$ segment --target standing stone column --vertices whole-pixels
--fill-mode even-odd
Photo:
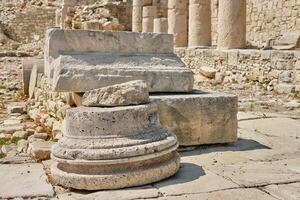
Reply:
[[[230,49],[237,48],[245,48],[246,44],[246,0],[219,0],[219,4],[218,25],[218,48]]]
[[[141,32],[142,30],[142,16],[143,4],[143,0],[133,0],[133,4],[132,17],[132,31],[135,32]]]
[[[211,46],[211,0],[190,0],[189,7],[189,29],[188,46]]]
[[[187,6],[187,1],[189,0],[169,0],[168,3],[168,33],[170,33],[174,35],[174,45],[177,47],[182,47],[187,46],[188,25]]]
[[[154,32],[157,33],[166,33],[168,30],[168,19],[166,18],[155,18],[154,21]]]
[[[58,28],[60,26],[61,20],[61,9],[57,9],[55,13],[55,24]]]
[[[154,19],[156,16],[156,6],[144,6],[143,9],[142,27],[142,32],[153,32],[154,20]]]

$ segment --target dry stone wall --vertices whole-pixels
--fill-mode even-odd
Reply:
[[[299,30],[300,28],[300,0],[247,0],[247,41],[249,45],[256,47],[263,47],[269,39],[278,37],[279,35],[288,31]],[[213,43],[215,46],[217,39],[217,28],[218,6],[218,0],[212,0],[212,21]]]
[[[300,94],[300,51],[259,50],[226,50],[204,49],[191,49],[179,48],[175,51],[193,71],[197,76],[202,74],[207,78],[201,83],[204,84],[210,83],[214,85],[217,84],[221,84],[226,86],[235,85],[241,88],[253,85],[261,87],[261,89],[268,91],[273,91],[280,94],[284,93],[288,94],[293,93]]]
[[[12,39],[16,41],[24,43],[28,43],[35,40],[40,40],[44,38],[45,32],[46,29],[55,25],[55,8],[49,7],[30,7],[32,8],[27,8],[23,10],[18,10],[10,11],[11,13],[7,12],[7,16],[1,16],[0,22],[4,28],[5,33]]]

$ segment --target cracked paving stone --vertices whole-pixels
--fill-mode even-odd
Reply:
[[[48,182],[47,177],[43,169],[42,164],[36,163],[29,163],[27,164],[4,164],[0,165],[0,198],[9,198],[24,197],[22,198],[31,197],[38,197],[42,196],[47,197],[53,197],[54,193],[52,186]]]
[[[298,183],[285,184],[273,185],[269,185],[263,188],[263,190],[267,191],[269,193],[273,196],[281,200],[299,200],[300,198],[300,182],[296,182]]]
[[[194,194],[177,196],[167,197],[158,198],[157,200],[277,200],[277,199],[260,190],[252,188],[248,189],[234,189],[218,191],[213,192],[209,193]]]
[[[221,177],[221,176],[216,175],[208,170],[207,170],[196,163],[190,162],[185,162],[184,159],[181,163],[181,167],[178,173],[172,177],[163,181],[159,182],[153,185],[165,196],[197,193],[204,192],[208,192],[238,187],[238,185]]]

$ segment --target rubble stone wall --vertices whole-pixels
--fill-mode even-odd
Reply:
[[[236,84],[241,86],[249,84],[250,85],[257,85],[268,91],[274,91],[278,93],[285,93],[300,92],[300,51],[294,51],[264,50],[227,50],[205,49],[190,49],[180,48],[175,50],[179,57],[181,57],[187,65],[192,69],[196,76],[201,73],[201,67],[208,67],[215,70],[215,76],[211,79],[207,79],[207,82],[214,84],[220,84],[224,85],[231,84]]]
[[[275,38],[281,34],[287,32],[287,31],[300,30],[300,0],[247,0],[247,39],[248,45],[259,47],[264,46],[267,41],[271,38]],[[212,0],[212,23],[213,41],[213,45],[215,45],[217,40],[217,27],[218,5],[218,0]]]
[[[25,43],[35,40],[39,40],[43,39],[45,34],[45,30],[47,30],[47,28],[52,27],[55,25],[55,8],[35,7],[31,8],[29,8],[17,13],[15,17],[8,22],[6,22],[6,32],[11,38],[20,42]]]

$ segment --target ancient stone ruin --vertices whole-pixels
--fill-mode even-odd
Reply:
[[[73,188],[91,190],[120,188],[145,184],[155,182],[173,175],[179,168],[179,157],[176,151],[178,145],[187,146],[203,144],[230,143],[236,141],[237,135],[237,96],[198,90],[193,90],[193,74],[173,52],[173,36],[168,34],[75,30],[71,30],[54,28],[47,31],[45,41],[44,71],[39,70],[39,60],[32,60],[31,76],[27,75],[27,67],[24,67],[23,78],[30,97],[37,99],[42,97],[42,92],[57,108],[57,96],[63,96],[63,101],[70,106],[79,106],[75,108],[69,108],[61,118],[62,126],[62,135],[57,144],[52,147],[52,158],[56,163],[51,170],[53,179],[57,184]],[[29,113],[36,114],[38,110],[34,105],[29,107]],[[52,114],[57,118],[62,112],[58,110]]]
[[[300,0],[19,0],[0,0],[0,199],[105,199],[114,200],[155,199],[159,200],[168,199],[299,199],[300,178],[299,167],[300,61]]]

